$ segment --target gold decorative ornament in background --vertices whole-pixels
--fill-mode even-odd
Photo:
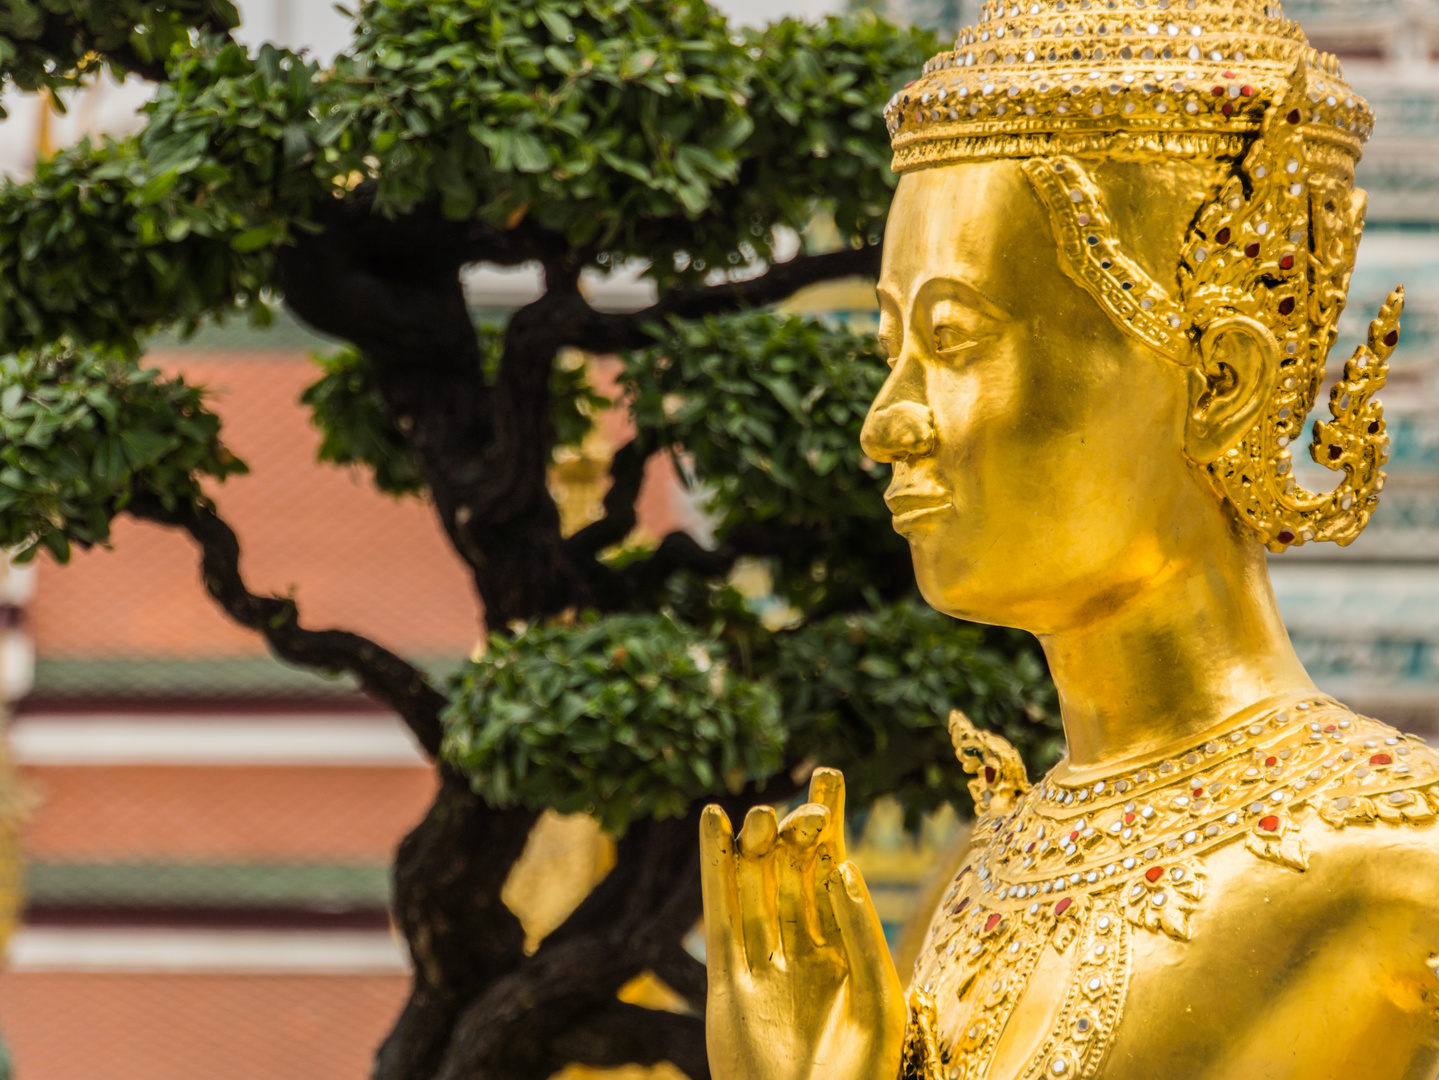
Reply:
[[[978,813],[970,844],[934,914],[907,993],[901,990],[860,875],[837,841],[844,789],[832,773],[784,823],[753,813],[737,835],[714,807],[701,826],[710,973],[709,1052],[715,1080],[1258,1080],[1435,1080],[1439,1066],[1439,754],[1318,692],[1292,650],[1269,583],[1265,555],[1315,540],[1351,543],[1375,512],[1389,446],[1376,393],[1398,339],[1403,290],[1393,292],[1335,386],[1309,452],[1340,477],[1332,492],[1306,492],[1293,478],[1291,449],[1322,386],[1364,219],[1353,170],[1373,118],[1332,57],[1317,54],[1275,4],[1189,0],[1041,0],[984,6],[982,18],[886,109],[900,179],[885,236],[879,333],[893,368],[863,427],[864,452],[894,467],[885,497],[929,603],[960,618],[1027,628],[1042,642],[1060,696],[1068,756],[1032,787],[1014,748],[955,713],[950,728]]]

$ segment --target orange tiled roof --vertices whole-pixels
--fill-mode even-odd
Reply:
[[[0,1019],[18,1076],[30,1080],[250,1080],[358,1080],[369,1075],[375,1049],[389,1030],[406,997],[410,979],[402,974],[290,974],[78,972],[0,973]]]
[[[449,547],[429,507],[416,499],[396,500],[378,493],[362,475],[314,462],[318,436],[297,398],[318,372],[304,356],[292,354],[235,354],[200,358],[173,352],[156,358],[158,366],[210,387],[230,447],[250,464],[253,473],[218,486],[215,495],[220,511],[238,532],[243,548],[243,569],[252,591],[295,592],[304,621],[312,627],[335,626],[355,630],[407,655],[465,655],[475,642],[481,613],[466,571]],[[122,517],[114,530],[113,549],[78,553],[67,567],[42,560],[37,594],[28,614],[40,657],[115,655],[172,656],[261,655],[265,650],[260,637],[231,623],[210,600],[199,581],[196,551],[186,536]]]
[[[389,861],[399,840],[423,817],[437,786],[433,770],[427,767],[271,766],[79,766],[23,766],[19,777],[34,805],[23,835],[26,857],[49,862],[120,861],[315,862]]]

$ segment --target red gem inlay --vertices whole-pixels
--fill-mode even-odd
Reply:
[[[1126,813],[1124,816],[1124,820],[1126,824],[1132,824],[1136,819],[1136,813]]]
[[[1260,246],[1258,242],[1252,242],[1244,248],[1244,252],[1247,257],[1257,257],[1260,250]]]
[[[1162,867],[1158,866],[1152,866],[1145,872],[1145,878],[1152,883],[1158,882],[1162,877],[1164,872]]]
[[[1291,543],[1295,539],[1295,535],[1292,531],[1285,529],[1278,534],[1277,539],[1282,543],[1286,544]]]
[[[1323,729],[1325,733],[1334,733],[1338,728],[1334,725],[1328,725]]]
[[[965,896],[953,910],[953,914],[960,914],[964,912],[971,902],[971,898]]]
[[[1225,71],[1222,73],[1224,78],[1231,79],[1235,78],[1235,73],[1232,71]]]
[[[1071,907],[1073,902],[1071,898],[1065,897],[1056,903],[1055,908],[1055,912],[1056,916],[1062,915]]]
[[[1389,347],[1396,346],[1399,336],[1398,330],[1391,330],[1382,339],[1384,344]]]
[[[1331,445],[1328,449],[1328,456],[1330,460],[1337,460],[1343,455],[1342,447],[1338,445]]]
[[[1281,258],[1279,265],[1281,269],[1286,270],[1292,269],[1294,262],[1294,258],[1292,254],[1288,254]]]
[[[1296,108],[1290,111],[1287,115],[1286,119],[1289,124],[1297,124],[1301,122],[1302,117],[1299,109]]]
[[[985,783],[993,783],[996,777],[996,770],[991,766],[986,766],[984,770]]]
[[[1226,116],[1232,116],[1235,110],[1234,105],[1230,102],[1225,102],[1221,111]]]
[[[1281,315],[1289,315],[1294,309],[1296,300],[1292,297],[1286,297],[1279,302],[1278,310]]]
[[[1227,227],[1223,227],[1216,235],[1216,242],[1220,244],[1226,244],[1230,241],[1231,235],[1231,230]]]
[[[1369,423],[1367,430],[1370,434],[1374,434],[1378,432],[1380,428],[1379,421]]]
[[[1212,89],[1212,96],[1222,96],[1225,92],[1223,86],[1214,86]]]
[[[997,913],[990,915],[986,921],[984,928],[984,932],[989,933],[997,926],[1002,917]]]
[[[1037,845],[1036,842],[1030,842],[1025,849],[1027,853],[1032,853],[1035,849]]]
[[[1254,92],[1253,87],[1246,85],[1241,87],[1241,95],[1247,98],[1252,97]]]
[[[1073,830],[1069,835],[1069,840],[1072,842],[1078,839],[1080,834],[1078,830]]]
[[[1203,787],[1196,787],[1192,789],[1192,795],[1195,797],[1199,797],[1203,795],[1204,789]]]
[[[1277,832],[1279,827],[1279,820],[1276,816],[1271,815],[1263,817],[1258,824],[1260,829],[1267,832]]]
[[[1278,761],[1277,757],[1271,756],[1266,758],[1264,763],[1266,767],[1271,767],[1276,765]]]
[[[1370,765],[1387,765],[1392,764],[1393,758],[1387,753],[1378,753],[1371,756],[1370,761]]]

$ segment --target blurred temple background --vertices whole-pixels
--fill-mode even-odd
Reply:
[[[285,667],[218,612],[200,586],[195,552],[185,537],[120,518],[111,549],[77,554],[71,565],[0,570],[0,698],[13,704],[9,752],[18,776],[24,830],[23,918],[0,976],[0,1031],[22,1080],[359,1079],[407,993],[407,959],[389,929],[387,867],[396,844],[427,808],[433,777],[401,726],[348,684]],[[1286,6],[1319,47],[1336,53],[1379,117],[1359,175],[1370,194],[1369,223],[1332,372],[1350,352],[1389,289],[1402,280],[1409,296],[1403,337],[1384,398],[1393,441],[1389,484],[1373,525],[1350,549],[1316,544],[1271,561],[1280,602],[1302,656],[1321,685],[1358,708],[1419,732],[1439,732],[1439,0],[1295,0]],[[483,621],[465,575],[425,504],[378,495],[362,476],[313,462],[318,437],[297,397],[319,375],[308,353],[333,347],[283,316],[265,332],[236,324],[152,343],[152,362],[210,387],[229,442],[254,470],[214,492],[240,536],[252,588],[296,593],[309,624],[354,628],[441,674],[476,648]],[[506,889],[534,941],[556,924],[608,867],[608,844],[585,820],[548,818]],[[7,98],[13,117],[0,125],[0,170],[22,177],[36,158],[84,134],[133,131],[145,86],[103,83],[74,95],[63,118],[39,99]],[[951,814],[910,835],[883,805],[861,822],[859,855],[895,943],[931,867],[959,829]],[[347,25],[326,0],[242,1],[247,40],[309,46],[324,57],[343,46]],[[603,462],[623,437],[623,417],[605,413],[598,435],[555,464],[552,488],[572,528],[596,511]],[[657,469],[647,485],[640,527],[654,534],[704,523],[671,474]],[[470,299],[480,317],[525,303],[536,286],[532,274],[476,269],[468,277]],[[863,325],[873,318],[873,295],[863,283],[839,283],[797,298],[792,306]],[[974,16],[967,0],[895,0],[870,6],[950,32]],[[845,9],[845,0],[721,4],[744,21]],[[647,299],[643,286],[623,279],[593,282],[596,303],[637,308]],[[607,387],[606,362],[578,357],[600,389]],[[635,998],[655,1001],[660,988],[635,986]],[[1311,487],[1328,474],[1311,464]]]

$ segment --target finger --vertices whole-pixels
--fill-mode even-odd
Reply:
[[[744,947],[751,968],[774,961],[780,942],[775,879],[774,853],[778,837],[778,820],[772,807],[760,806],[751,809],[747,815],[738,842],[739,856],[736,867],[737,891]]]
[[[830,811],[830,822],[820,839],[815,871],[816,886],[823,886],[833,871],[847,859],[844,831],[845,825],[845,788],[843,775],[838,769],[818,768],[811,775],[809,801],[827,807]],[[827,896],[823,888],[817,888],[817,909],[820,932],[825,941],[837,940],[838,930]]]
[[[796,958],[812,952],[825,942],[816,906],[814,869],[818,854],[818,842],[829,823],[830,815],[828,808],[814,804],[804,804],[786,816],[779,826],[779,847],[775,855],[776,893],[782,947],[787,958]]]
[[[701,876],[707,966],[711,978],[728,976],[744,968],[744,957],[736,919],[737,911],[734,847],[731,824],[722,809],[715,805],[708,805],[702,813],[700,824],[700,844]]]
[[[847,859],[844,838],[845,810],[845,787],[843,775],[839,770],[828,768],[817,768],[812,775],[810,783],[809,802],[827,807],[831,814],[830,824],[820,843],[827,848],[826,853],[836,867]]]
[[[881,923],[861,874],[852,862],[845,862],[833,873],[825,885],[839,927],[840,943],[847,960],[854,1011],[858,1016],[883,1016],[903,1003],[902,991]]]

